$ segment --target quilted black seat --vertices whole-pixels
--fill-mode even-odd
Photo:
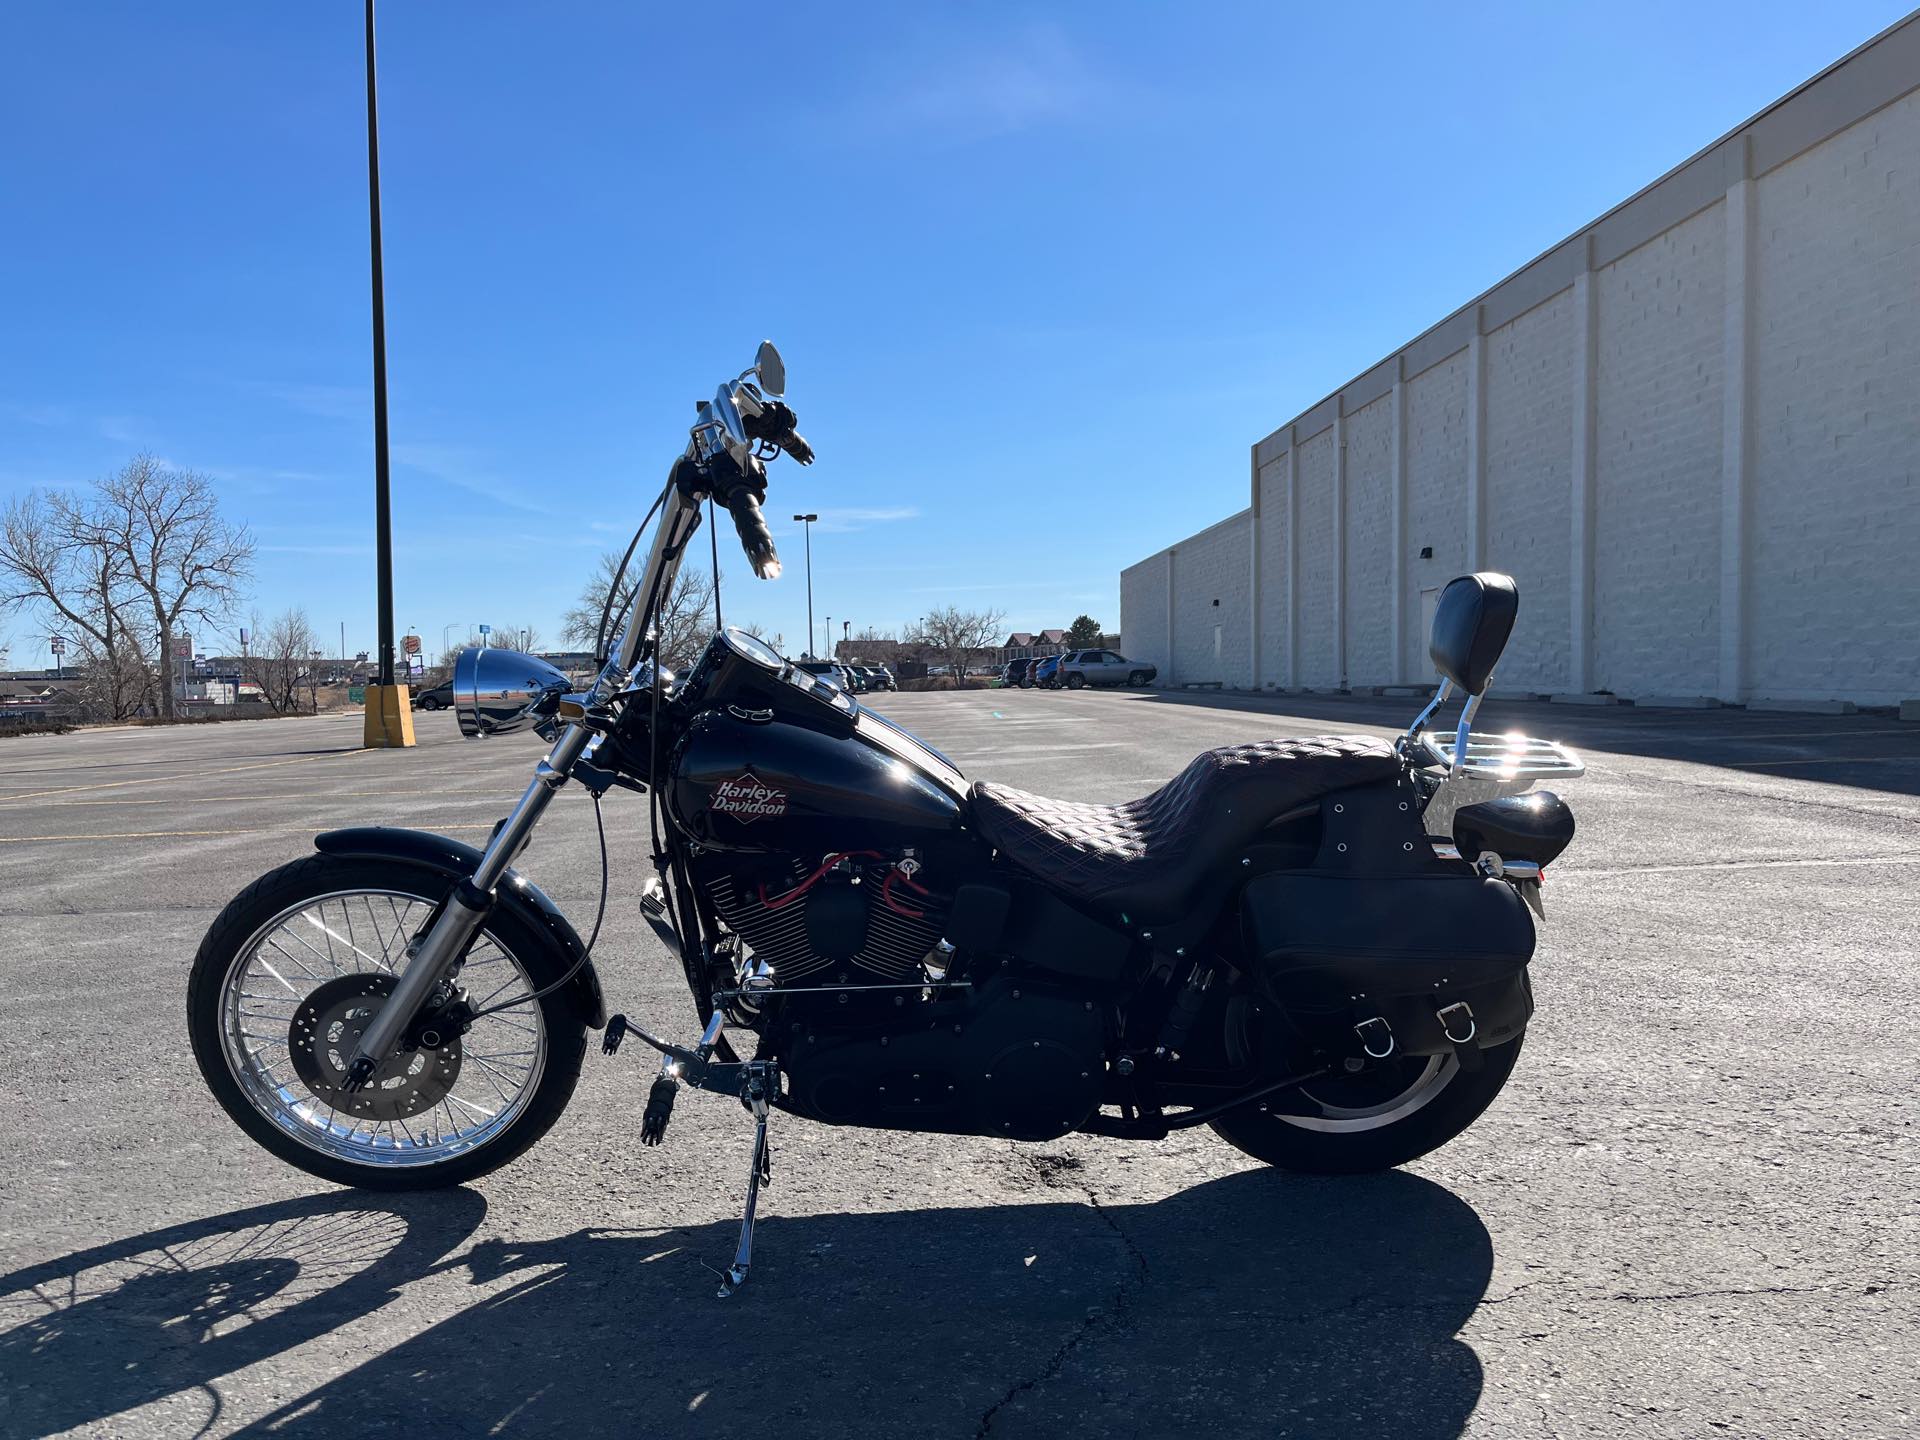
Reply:
[[[1218,875],[1273,818],[1330,792],[1394,776],[1399,762],[1388,742],[1358,735],[1262,741],[1210,750],[1199,755],[1173,780],[1144,798],[1110,806],[1065,802],[982,781],[972,786],[972,815],[979,832],[1011,863],[1068,900],[1147,924],[1176,920],[1207,878]]]

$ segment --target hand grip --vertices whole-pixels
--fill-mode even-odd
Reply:
[[[763,579],[777,578],[782,571],[774,543],[756,496],[743,486],[736,488],[727,504],[746,555],[756,575]]]

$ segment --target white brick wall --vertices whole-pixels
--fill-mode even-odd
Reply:
[[[1263,685],[1287,685],[1288,629],[1289,619],[1286,601],[1288,564],[1287,462],[1284,457],[1263,465],[1259,471],[1261,568],[1262,586],[1260,675]]]
[[[1464,350],[1407,382],[1408,602],[1414,628],[1419,625],[1421,590],[1441,586],[1466,569],[1467,390],[1468,364]],[[1415,674],[1429,674],[1424,640],[1411,645],[1417,660]],[[1417,558],[1424,547],[1432,547],[1431,559]]]
[[[1170,656],[1167,627],[1168,551],[1162,551],[1124,570],[1121,576],[1120,652],[1130,659],[1147,661],[1155,665],[1164,677],[1169,668]]]
[[[1847,697],[1863,703],[1895,703],[1920,691],[1920,405],[1920,101],[1911,96],[1757,181],[1754,335],[1755,358],[1750,681],[1753,694],[1775,698]]]
[[[1488,509],[1486,565],[1514,575],[1523,597],[1515,630],[1498,672],[1498,688],[1556,693],[1573,688],[1569,671],[1570,599],[1570,491],[1573,432],[1573,302],[1569,289],[1486,336],[1487,427],[1486,490]]]
[[[1920,696],[1920,16],[1910,17],[1255,445],[1261,526],[1260,677],[1268,684],[1318,688],[1356,686],[1396,682],[1391,636],[1397,604],[1407,626],[1405,669],[1426,674],[1421,597],[1468,567],[1474,495],[1480,496],[1481,564],[1513,573],[1521,584],[1521,617],[1495,685],[1556,693],[1585,683],[1629,698],[1842,699],[1882,705]],[[1168,636],[1165,553],[1122,573],[1123,643],[1146,658],[1171,657],[1174,679],[1250,682],[1247,517],[1239,516],[1175,546],[1175,634]],[[1394,552],[1395,455],[1404,454],[1405,529]],[[1345,437],[1344,506],[1335,525],[1335,433]],[[1297,459],[1296,536],[1290,544],[1287,472]],[[1394,383],[1404,394],[1404,434],[1396,434]],[[1299,636],[1289,638],[1289,594],[1296,591]]]
[[[1335,572],[1333,484],[1333,431],[1328,429],[1300,442],[1298,477],[1299,495],[1300,631],[1298,684],[1307,688],[1332,689],[1340,682],[1334,646],[1334,607],[1332,601]]]
[[[1597,273],[1597,377],[1594,685],[1626,696],[1713,694],[1718,668],[1720,556],[1721,367],[1724,323],[1725,207],[1723,202],[1677,226]]]
[[[1393,443],[1392,401],[1390,393],[1345,417],[1347,455],[1346,486],[1347,565],[1345,595],[1347,679],[1354,687],[1386,684],[1394,681],[1391,640],[1392,560],[1390,525]]]
[[[1250,513],[1245,511],[1176,545],[1175,637],[1173,674],[1160,676],[1162,683],[1220,683],[1242,688],[1250,683],[1249,637]]]

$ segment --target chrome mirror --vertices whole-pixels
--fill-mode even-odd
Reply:
[[[754,369],[762,389],[768,394],[777,396],[786,393],[786,374],[782,357],[778,349],[770,340],[764,340],[757,349]]]
[[[468,647],[460,652],[454,665],[453,698],[461,733],[470,738],[532,729],[555,715],[560,699],[574,687],[565,673],[538,657],[521,652],[495,648]]]

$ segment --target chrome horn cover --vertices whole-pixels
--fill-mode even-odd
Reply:
[[[487,647],[471,647],[461,650],[454,665],[453,693],[455,709],[462,734],[470,738],[528,730],[553,717],[560,699],[573,688],[566,674],[538,657],[518,651]]]

